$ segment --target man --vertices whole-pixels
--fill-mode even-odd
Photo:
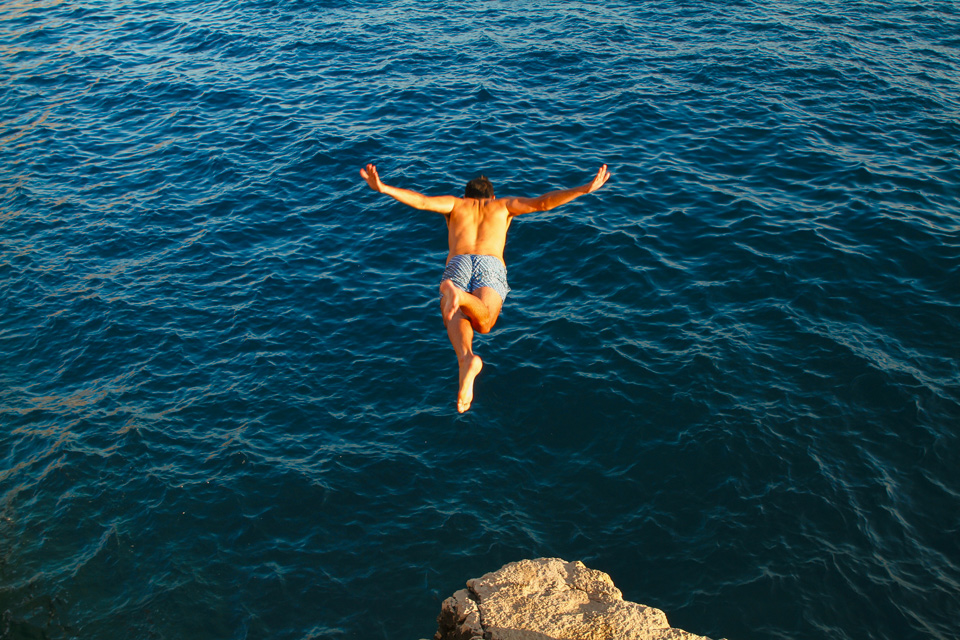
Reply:
[[[484,176],[468,182],[463,199],[453,196],[426,196],[417,192],[387,185],[382,182],[374,165],[369,164],[359,172],[371,188],[414,208],[444,214],[448,228],[449,253],[440,286],[442,318],[459,363],[458,411],[462,413],[468,410],[472,402],[474,382],[483,365],[481,358],[473,353],[472,344],[475,330],[487,334],[495,324],[508,291],[503,253],[508,229],[515,216],[536,211],[547,211],[601,188],[611,176],[606,165],[601,166],[593,180],[583,186],[551,192],[536,198],[495,198],[491,182]]]

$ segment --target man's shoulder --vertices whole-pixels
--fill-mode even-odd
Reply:
[[[508,208],[507,205],[508,198],[493,198],[482,201],[482,206],[486,208],[490,211],[502,212],[506,212]]]

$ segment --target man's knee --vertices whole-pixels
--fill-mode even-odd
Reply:
[[[471,318],[471,323],[475,331],[476,331],[482,334],[486,334],[490,332],[495,324],[497,319],[496,315],[491,314],[485,322],[481,322],[474,318]]]

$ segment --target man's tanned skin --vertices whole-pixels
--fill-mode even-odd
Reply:
[[[447,222],[449,251],[446,262],[459,255],[474,255],[493,256],[502,263],[507,231],[515,216],[538,211],[548,211],[598,189],[605,184],[611,175],[605,165],[601,166],[593,180],[579,187],[554,191],[535,198],[496,198],[492,196],[487,198],[444,196],[426,196],[417,192],[383,184],[373,163],[368,165],[359,173],[371,188],[412,207],[442,214]],[[484,285],[471,291],[463,291],[446,278],[440,285],[442,317],[451,343],[457,355],[459,370],[458,411],[462,413],[469,409],[473,399],[474,380],[483,367],[482,359],[472,352],[473,332],[488,333],[497,321],[503,301],[495,289]]]

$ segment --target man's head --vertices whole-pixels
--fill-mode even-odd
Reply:
[[[469,198],[490,198],[494,197],[494,193],[492,183],[484,176],[480,176],[467,183],[464,197]]]

